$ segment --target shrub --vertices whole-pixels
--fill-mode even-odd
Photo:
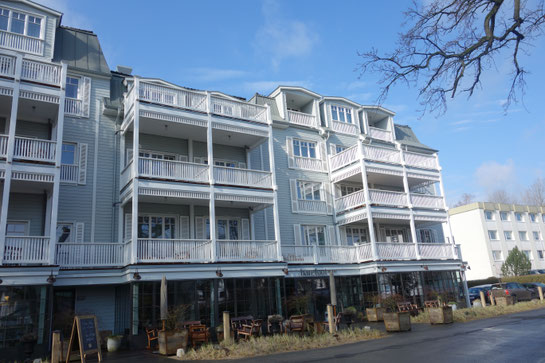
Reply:
[[[485,279],[475,280],[473,280],[467,281],[468,287],[469,288],[476,286],[488,284],[493,284],[498,283],[500,282],[498,278],[496,277],[489,277]]]

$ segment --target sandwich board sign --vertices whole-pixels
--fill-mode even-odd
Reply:
[[[89,354],[98,354],[98,362],[102,361],[97,321],[95,315],[83,315],[81,316],[75,316],[72,328],[66,360],[66,363],[69,363],[73,345],[75,344],[75,340],[78,339],[81,362],[85,363],[85,360]]]

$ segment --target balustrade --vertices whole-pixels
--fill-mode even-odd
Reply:
[[[314,128],[317,127],[317,121],[315,116],[311,114],[304,113],[290,110],[287,111],[288,115],[288,120],[289,122],[294,124],[301,125]]]
[[[262,171],[256,170],[235,168],[218,166],[214,166],[214,178],[216,183],[259,188],[272,188],[272,173],[267,171]]]
[[[31,236],[16,237],[12,236],[6,236],[5,240],[4,257],[4,263],[9,264],[44,264],[48,262],[49,254],[49,244],[50,238],[41,236],[37,237]]]
[[[15,137],[15,143],[14,158],[26,160],[36,161],[43,162],[48,162],[52,163],[55,162],[55,156],[56,142],[54,141],[45,140],[22,137]]]

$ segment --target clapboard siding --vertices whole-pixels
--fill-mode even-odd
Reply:
[[[49,140],[50,138],[50,127],[47,123],[28,122],[30,121],[17,120],[16,125],[16,136],[28,137]]]
[[[185,139],[181,139],[141,133],[139,136],[140,149],[145,150],[169,153],[180,155],[188,155],[188,141]],[[133,142],[133,132],[127,133],[126,138],[125,144],[127,149],[132,148]]]
[[[78,287],[76,291],[75,313],[79,315],[96,315],[99,331],[106,330],[111,330],[113,333],[115,326],[115,286],[107,286],[102,286],[82,287]]]
[[[43,194],[15,193],[11,193],[8,208],[8,220],[13,221],[29,221],[29,235],[34,236],[44,236],[45,210],[45,199]]]

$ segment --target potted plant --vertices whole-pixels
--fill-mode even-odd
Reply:
[[[111,335],[107,337],[107,351],[110,352],[115,352],[119,350],[123,336],[121,335]]]
[[[357,309],[353,306],[352,306],[345,308],[342,314],[344,324],[345,323],[349,328],[353,322],[354,324],[354,322],[357,317],[357,313],[358,315]]]
[[[186,314],[189,309],[189,305],[182,304],[177,306],[169,307],[167,315],[167,319],[165,322],[165,330],[159,331],[158,343],[160,355],[172,355],[176,354],[178,349],[187,349],[188,339],[188,330],[179,326],[185,320]]]
[[[504,289],[494,289],[492,291],[491,289],[491,294],[496,303],[497,306],[503,306],[514,305],[516,301],[514,297],[506,294]]]
[[[381,296],[379,295],[375,295],[372,299],[374,307],[366,309],[366,313],[367,319],[370,322],[376,322],[383,321],[383,317],[384,309],[381,304],[382,300]]]
[[[394,332],[409,331],[411,330],[410,313],[408,312],[399,312],[398,309],[397,304],[403,300],[401,296],[394,294],[386,297],[382,299],[382,304],[386,310],[383,314],[384,323],[387,332]]]
[[[427,309],[430,321],[430,324],[446,324],[453,323],[453,309],[450,305],[442,306],[438,303],[436,307],[428,307]]]

